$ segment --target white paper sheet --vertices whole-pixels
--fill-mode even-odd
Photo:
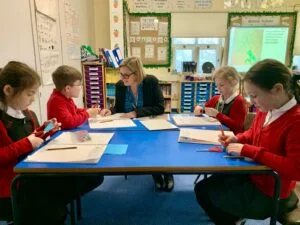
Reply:
[[[205,117],[187,116],[174,116],[173,119],[176,125],[181,126],[199,126],[214,125],[218,125],[222,124],[216,119],[211,117]]]
[[[96,129],[113,128],[130,127],[136,127],[136,124],[130,119],[118,119],[114,120],[107,120],[103,122],[104,121],[90,120],[89,121],[89,125],[91,129]]]
[[[54,139],[50,142],[51,144],[68,145],[76,144],[77,145],[104,145],[108,144],[112,137],[113,137],[114,133],[89,133],[90,138],[91,139],[83,142],[79,141],[77,137],[76,136],[75,132],[64,132],[56,138]]]
[[[27,162],[32,162],[55,163],[87,163],[96,164],[100,159],[107,145],[56,145],[50,143],[31,155],[24,160]],[[72,147],[76,147],[78,148],[67,150],[46,150],[50,148]]]
[[[171,123],[166,120],[162,119],[152,119],[148,120],[144,120],[140,122],[149,130],[161,130],[176,129],[177,127]]]
[[[216,144],[216,145],[220,144],[218,135],[221,134],[221,131],[217,130],[207,130],[195,129],[185,128],[181,128],[180,131],[179,135],[178,142],[199,143],[204,144]],[[224,134],[227,135],[234,135],[233,132],[229,131],[224,131]]]
[[[162,115],[150,116],[136,118],[136,120],[142,121],[152,119],[157,119],[170,120],[170,118],[169,114],[160,114]]]

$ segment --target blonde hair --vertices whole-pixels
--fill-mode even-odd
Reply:
[[[216,70],[213,74],[213,80],[215,81],[216,78],[222,78],[230,82],[236,91],[238,88],[238,86],[241,79],[241,77],[240,75],[234,67],[228,66],[224,66]]]
[[[143,69],[143,65],[140,59],[141,58],[135,57],[128,57],[123,60],[119,66],[119,68],[124,67],[126,67],[135,75],[137,83],[141,83],[145,77],[145,73]]]

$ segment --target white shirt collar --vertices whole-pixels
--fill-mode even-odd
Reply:
[[[21,119],[25,118],[25,116],[21,110],[16,110],[9,106],[7,106],[6,113],[10,116],[14,118]],[[5,109],[4,105],[1,101],[0,103],[0,109],[3,110]]]
[[[265,119],[264,126],[265,126],[273,122],[286,112],[296,105],[297,103],[295,97],[293,97],[285,104],[281,107],[277,109],[274,109],[270,111],[269,110]]]
[[[223,98],[222,94],[219,99],[219,103],[222,103],[227,104],[231,102],[237,95],[238,97],[238,93],[236,92],[234,92],[231,96],[224,101]]]

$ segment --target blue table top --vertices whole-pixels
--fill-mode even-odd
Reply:
[[[141,173],[162,172],[185,173],[193,173],[214,171],[241,170],[267,170],[267,168],[252,161],[232,159],[223,158],[226,153],[210,152],[197,152],[197,150],[203,150],[207,149],[213,145],[182,143],[177,143],[179,131],[175,130],[169,131],[124,130],[123,130],[114,131],[114,135],[109,144],[128,144],[127,154],[123,155],[110,155],[104,154],[97,164],[82,164],[60,163],[28,163],[23,161],[16,165],[15,171],[19,173],[43,173],[62,172],[67,173],[82,172],[86,173],[97,172],[120,174],[129,173]]]

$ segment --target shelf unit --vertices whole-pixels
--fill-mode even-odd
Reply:
[[[82,64],[83,80],[83,86],[84,106],[87,108],[91,108],[93,105],[98,104],[100,108],[105,108],[106,106],[106,100],[105,95],[106,97],[105,76],[105,70],[104,65],[103,63],[95,62],[83,62]]]
[[[168,82],[160,82],[159,84],[161,88],[164,98],[164,103],[165,113],[171,113],[172,107],[172,83]]]
[[[188,81],[182,81],[180,87],[180,110],[178,110],[182,113],[188,113],[193,112],[195,106],[204,104],[213,96],[219,94],[219,93],[215,84],[213,81],[200,81],[196,82]]]

